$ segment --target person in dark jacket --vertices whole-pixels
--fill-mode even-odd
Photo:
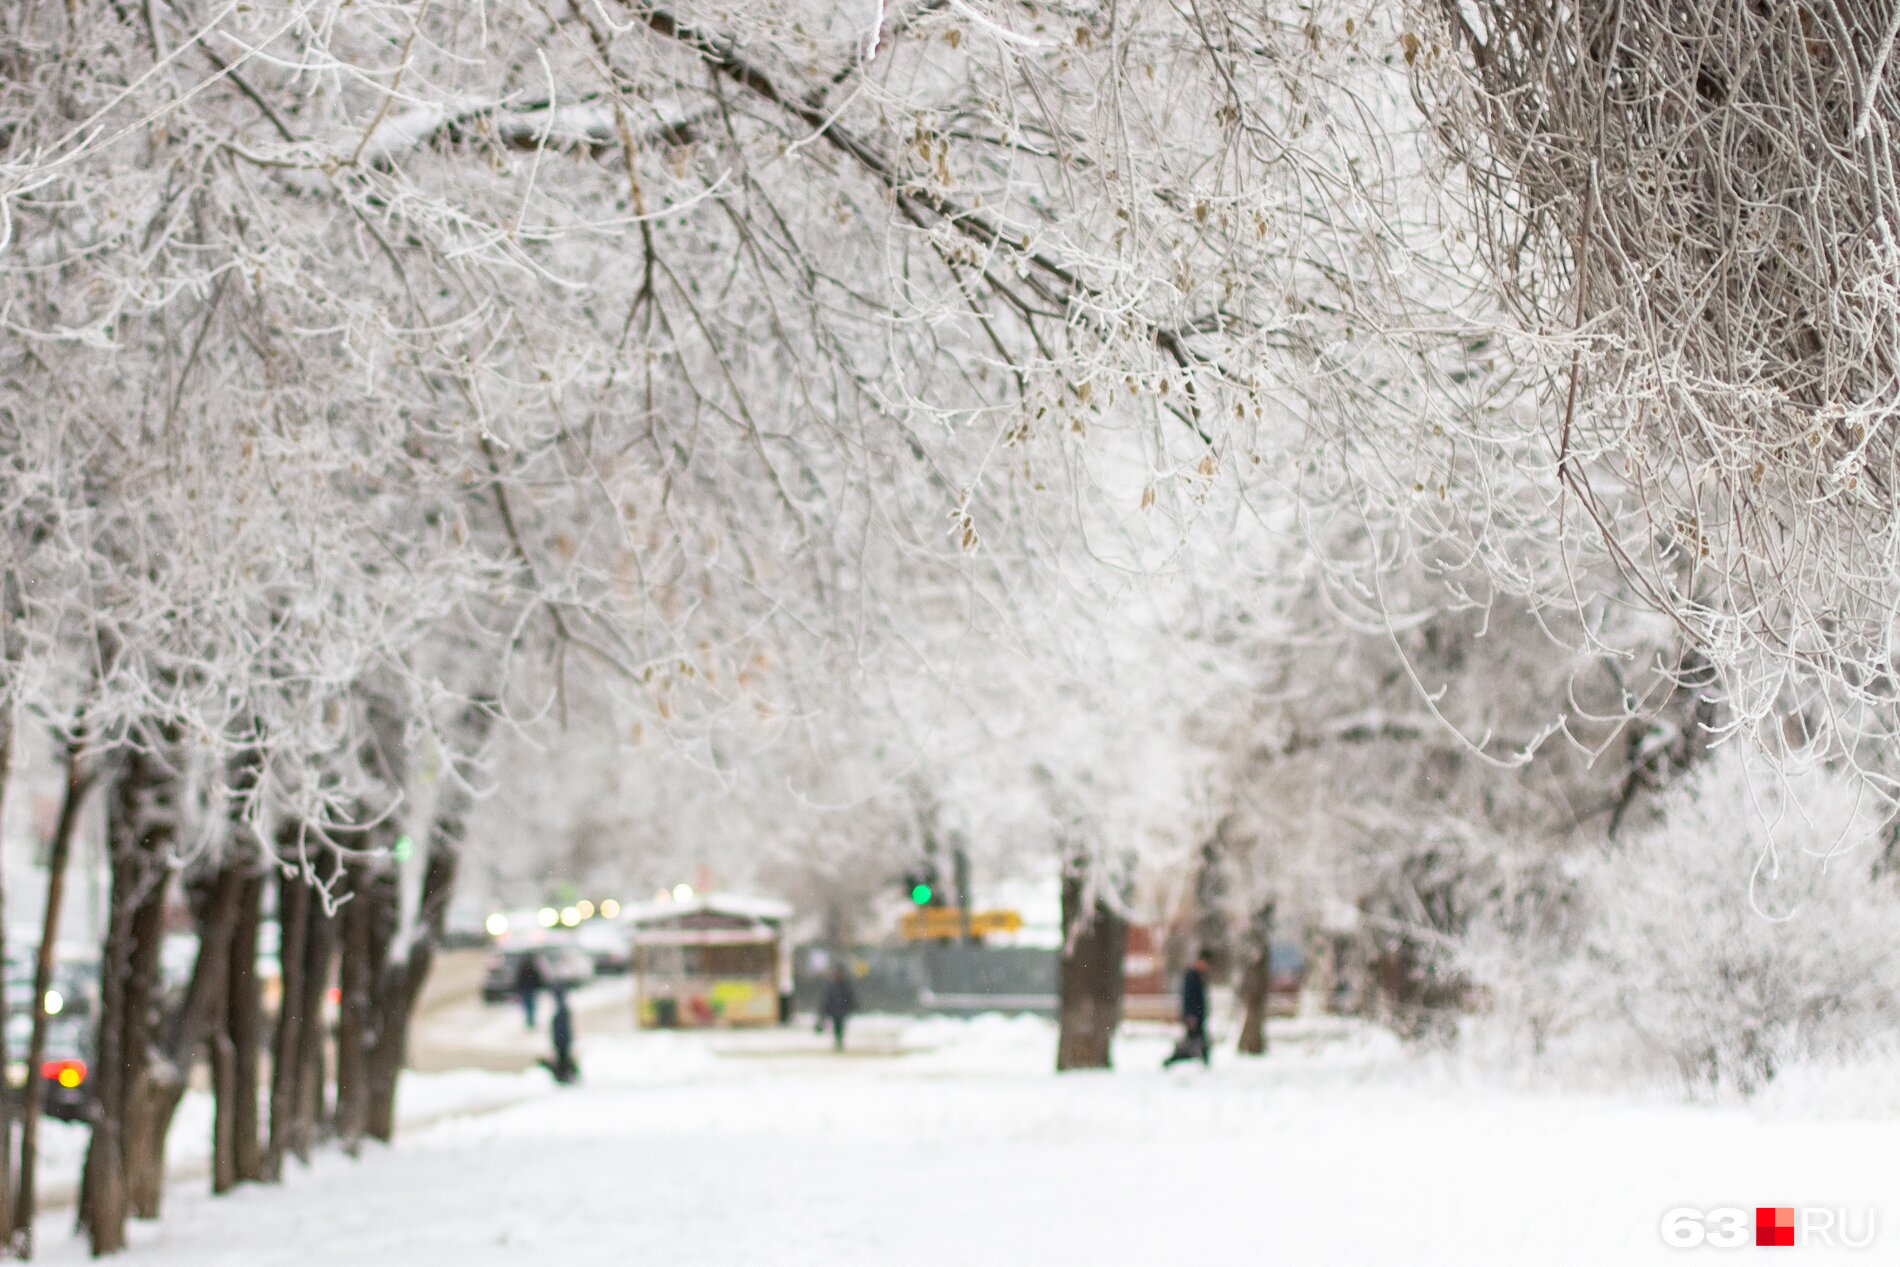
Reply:
[[[523,1008],[526,1024],[529,1029],[534,1029],[536,1009],[539,993],[546,987],[547,981],[540,964],[538,954],[525,954],[519,960],[516,971],[515,987]]]
[[[829,1021],[833,1030],[835,1050],[842,1050],[847,1019],[856,1009],[857,1003],[854,991],[843,965],[834,967],[825,988],[821,1006],[821,1021]]]
[[[543,1062],[558,1083],[569,1084],[578,1078],[578,1067],[573,1056],[574,1026],[565,990],[557,986],[551,989],[554,1009],[550,1019],[550,1037],[553,1048],[553,1059]]]
[[[1208,962],[1204,952],[1197,952],[1195,958],[1183,975],[1181,997],[1181,1017],[1185,1034],[1163,1065],[1171,1065],[1179,1061],[1199,1058],[1204,1065],[1209,1064],[1211,1048],[1206,1029],[1208,1012],[1207,983]]]

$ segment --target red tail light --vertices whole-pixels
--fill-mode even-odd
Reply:
[[[342,995],[340,987],[332,986],[327,992],[327,996],[328,1002],[332,1005],[340,1005]]]
[[[76,1089],[85,1083],[88,1072],[85,1061],[74,1059],[63,1059],[44,1062],[41,1067],[41,1077],[69,1090]]]

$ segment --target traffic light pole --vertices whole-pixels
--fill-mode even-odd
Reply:
[[[952,842],[953,881],[956,892],[959,915],[959,934],[961,942],[966,945],[971,944],[974,940],[971,924],[972,909],[968,855],[962,839],[958,835]]]

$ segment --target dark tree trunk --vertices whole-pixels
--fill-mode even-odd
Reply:
[[[95,1256],[117,1252],[125,1247],[125,1228],[133,1197],[132,1157],[149,1144],[148,1051],[158,957],[158,933],[167,871],[163,861],[172,831],[173,773],[156,757],[136,749],[127,754],[114,786],[109,818],[111,893],[107,934],[102,956],[101,1005],[96,1047],[96,1115],[85,1160],[79,1216]]]
[[[336,1049],[336,1131],[346,1151],[355,1156],[366,1129],[368,1109],[367,1068],[374,1027],[372,1015],[376,969],[373,942],[377,888],[369,864],[357,860],[348,864],[349,900],[341,909],[340,1005]]]
[[[1268,1049],[1267,1022],[1270,1002],[1271,954],[1275,916],[1275,903],[1267,902],[1256,914],[1249,931],[1250,952],[1241,980],[1239,990],[1243,1013],[1238,1049],[1241,1054],[1264,1055]]]
[[[207,922],[207,930],[215,929],[215,941],[208,931],[200,947],[200,973],[214,972],[206,956],[215,957],[218,990],[206,995],[203,1017],[195,1017],[193,1044],[201,1034],[210,1062],[214,1103],[212,1146],[212,1185],[214,1193],[226,1192],[247,1177],[242,1168],[245,1159],[258,1166],[256,1107],[257,1096],[256,945],[260,881],[242,864],[226,868],[220,875],[218,887],[219,914],[215,926]],[[247,1018],[240,1034],[239,1017]],[[247,1128],[250,1136],[248,1148],[244,1140]]]
[[[161,857],[154,855],[144,897],[132,914],[132,972],[125,991],[126,1063],[128,1087],[124,1161],[133,1214],[147,1221],[159,1217],[163,1190],[165,1129],[169,1126],[169,1112],[163,1110],[170,1088],[161,1089],[153,1077],[154,1026],[160,1006],[159,954],[163,933],[163,902],[168,873]]]
[[[1111,1043],[1122,1011],[1127,922],[1093,891],[1087,863],[1077,858],[1064,869],[1061,896],[1064,943],[1059,968],[1059,1012],[1058,1071],[1111,1067]]]
[[[162,1148],[200,1046],[206,1049],[214,1098],[220,1105],[228,1094],[232,1060],[224,1042],[224,1018],[227,1013],[232,940],[244,878],[240,868],[227,866],[201,878],[191,886],[199,944],[192,977],[185,999],[168,1020],[163,1051],[165,1062],[155,1074],[157,1147]],[[217,1191],[222,1171],[228,1164],[227,1149],[220,1135],[227,1123],[214,1113],[212,1146],[213,1186]]]
[[[430,831],[418,910],[405,946],[392,944],[400,928],[399,889],[392,874],[384,873],[373,923],[372,946],[376,968],[375,1033],[368,1053],[366,1131],[372,1137],[388,1143],[395,1131],[397,1086],[406,1061],[415,1008],[432,968],[435,949],[440,943],[458,869],[469,800],[465,791],[451,790],[442,801]],[[475,748],[485,743],[495,715],[487,700],[473,700],[459,721],[461,732]]]
[[[148,1194],[135,1187],[134,1207],[149,1199],[155,1212],[162,1193],[164,1147],[200,1046],[208,1046],[215,1092],[220,1071],[217,1037],[226,1007],[231,938],[238,914],[238,902],[244,881],[241,868],[228,866],[198,877],[188,886],[199,945],[186,995],[167,1015],[150,1078],[150,1135],[144,1146],[155,1154],[141,1171],[153,1188]],[[214,1137],[214,1171],[217,1156]]]
[[[307,1023],[303,1003],[306,944],[310,934],[310,914],[316,899],[302,875],[280,868],[277,874],[278,910],[280,933],[280,991],[277,1020],[272,1045],[272,1073],[267,1144],[263,1164],[263,1177],[270,1182],[279,1180],[297,1112],[302,1027]]]
[[[15,1137],[15,1108],[12,1097],[0,1094],[0,1247],[12,1247],[15,1243],[14,1141]],[[0,708],[0,824],[4,824],[6,797],[11,770],[14,738],[14,710],[10,694]],[[0,947],[6,942],[4,855],[0,851]],[[7,1068],[8,1054],[5,1041],[4,1025],[0,1025],[0,1070]],[[4,973],[0,973],[0,1017],[7,1016]],[[11,678],[12,663],[10,656],[4,668]]]
[[[388,1140],[393,1132],[395,1086],[405,1054],[408,1015],[428,964],[426,952],[419,961],[391,959],[399,920],[399,884],[396,872],[377,859],[350,863],[351,899],[342,912],[341,1008],[337,1047],[337,1131],[347,1150],[354,1153],[365,1135]]]
[[[439,817],[431,838],[414,935],[399,969],[387,983],[383,996],[382,1021],[372,1061],[368,1132],[372,1137],[388,1143],[394,1135],[396,1091],[401,1072],[406,1063],[409,1034],[415,1008],[432,966],[435,947],[439,945],[458,867],[464,808],[459,800]]]
[[[52,983],[66,875],[84,800],[94,781],[94,771],[86,769],[81,744],[75,743],[67,749],[65,791],[49,852],[41,933],[35,964],[32,1024],[25,1060],[27,1070],[36,1072],[43,1061],[48,1023],[44,1001]],[[10,1204],[14,1251],[22,1258],[32,1257],[33,1247],[32,1227],[37,1213],[37,1147],[44,1102],[44,1084],[40,1078],[28,1076],[23,1098],[17,1196]]]
[[[286,1155],[306,1162],[325,1117],[325,994],[329,986],[336,923],[325,909],[323,894],[303,871],[286,866],[278,872],[278,905],[281,935],[282,988],[272,1050],[272,1073],[268,1142],[263,1163],[266,1180],[280,1181]]]
[[[373,1038],[366,1049],[364,1069],[364,1132],[371,1138],[386,1142],[393,1138],[396,1088],[405,1058],[407,1037],[409,965],[391,964],[379,975],[372,1004]]]
[[[264,1162],[258,1115],[260,1083],[259,1066],[263,1029],[259,981],[256,970],[259,921],[263,880],[254,872],[245,877],[239,896],[239,908],[232,936],[229,999],[228,1031],[235,1059],[229,1108],[236,1182],[258,1182],[264,1177]]]
[[[310,1149],[331,1123],[326,1054],[330,1036],[326,1031],[325,1001],[330,985],[337,941],[337,919],[325,910],[321,894],[311,893],[301,981],[301,1023],[298,1029],[294,1071],[295,1082],[289,1143],[291,1153],[307,1163]]]
[[[393,1135],[394,1089],[406,1051],[406,1025],[408,1013],[409,962],[397,959],[395,952],[400,920],[400,879],[395,869],[380,864],[370,871],[368,969],[370,988],[366,1017],[362,1091],[363,1131],[371,1137],[387,1140]]]
[[[222,1030],[210,1036],[207,1043],[214,1107],[212,1134],[212,1167],[211,1186],[214,1194],[224,1194],[237,1185],[235,1132],[230,1107],[235,1096],[236,1054],[228,1031]]]

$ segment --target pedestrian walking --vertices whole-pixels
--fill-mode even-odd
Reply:
[[[1165,1062],[1164,1067],[1186,1060],[1199,1058],[1205,1066],[1210,1062],[1211,1046],[1207,1033],[1207,984],[1208,962],[1204,952],[1197,951],[1194,959],[1183,975],[1181,998],[1181,1018],[1184,1030],[1183,1036]]]
[[[565,989],[557,986],[551,988],[553,1010],[550,1020],[550,1037],[553,1050],[552,1058],[541,1062],[560,1084],[569,1084],[577,1080],[579,1070],[573,1055],[574,1024]]]
[[[833,1029],[834,1050],[842,1051],[846,1024],[850,1015],[856,1010],[857,1002],[854,991],[842,964],[833,968],[822,999],[820,1029],[827,1020]]]
[[[534,1029],[538,996],[547,985],[547,980],[540,963],[538,954],[529,953],[521,956],[517,964],[515,987],[523,1009],[527,1028]]]

